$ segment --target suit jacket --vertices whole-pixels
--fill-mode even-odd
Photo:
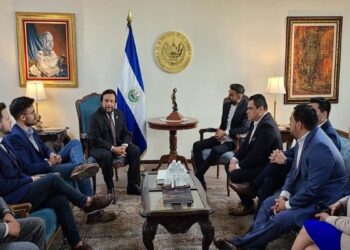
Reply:
[[[334,129],[329,121],[325,122],[320,128],[328,135],[340,152],[341,148],[341,144],[340,139],[335,129]],[[295,146],[290,149],[285,151],[284,150],[284,154],[287,158],[287,165],[291,166],[292,163],[294,159],[294,154]]]
[[[110,151],[113,144],[113,138],[112,134],[109,120],[105,111],[100,107],[91,117],[90,119],[88,136],[89,140],[89,144],[92,152],[93,151],[99,148],[104,148]],[[130,143],[130,135],[131,135],[126,126],[126,123],[122,111],[114,110],[114,116],[116,136],[116,144],[118,144],[113,146],[119,146],[124,143]]]
[[[296,211],[297,224],[302,225],[305,213],[305,211],[313,211],[318,203],[328,206],[332,204],[342,196],[347,178],[343,159],[335,145],[322,129],[318,128],[318,127],[310,131],[310,132],[305,139],[302,152],[300,158],[298,168],[296,165],[296,156],[292,164],[292,168],[288,175],[282,190],[288,191],[291,195],[289,202],[292,209]],[[298,145],[295,148],[295,155],[297,155]]]
[[[339,137],[336,131],[332,125],[331,124],[329,120],[327,120],[321,127],[323,130],[330,138],[338,149],[340,152],[341,148],[341,142]]]
[[[229,128],[227,128],[227,120],[231,105],[231,102],[224,102],[223,107],[222,115],[221,119],[221,123],[219,128],[222,130],[229,130],[229,136],[233,139],[235,139],[237,134],[244,134],[248,131],[249,123],[246,112],[247,112],[247,101],[243,99],[242,99],[239,104],[238,104]]]
[[[29,189],[29,185],[32,181],[31,177],[27,175],[22,172],[22,167],[21,163],[17,160],[15,155],[13,152],[13,148],[5,141],[4,143],[8,152],[7,152],[0,146],[0,195],[5,199],[7,203],[12,204],[20,202],[20,201]]]
[[[258,124],[256,129],[249,144],[249,141],[254,125],[255,124],[251,123],[247,137],[238,151],[235,156],[239,161],[239,167],[243,169],[255,168],[265,166],[270,162],[269,157],[272,151],[276,149],[282,149],[282,141],[280,132],[275,122],[270,113],[267,113]]]
[[[17,157],[23,165],[23,172],[29,175],[32,175],[48,173],[50,172],[50,167],[47,160],[52,152],[52,151],[47,145],[43,143],[36,131],[33,132],[33,137],[36,142],[38,146],[39,150],[35,148],[22,128],[15,124],[12,129],[11,133],[5,137],[5,141],[9,142],[13,148]]]
[[[346,210],[346,216],[330,216],[326,218],[326,222],[329,223],[335,227],[342,232],[341,239],[341,250],[345,250],[349,249],[350,243],[350,200],[348,195],[340,200]]]

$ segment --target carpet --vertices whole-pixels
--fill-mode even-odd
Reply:
[[[129,195],[126,194],[126,174],[127,168],[119,169],[119,181],[115,182],[118,199],[116,203],[109,206],[106,210],[113,211],[117,214],[117,219],[109,223],[89,225],[85,224],[86,216],[80,209],[74,207],[74,212],[81,236],[81,238],[95,249],[108,250],[137,250],[145,249],[142,239],[142,229],[145,219],[140,216],[141,205],[139,196]],[[208,203],[215,211],[210,217],[215,228],[215,237],[222,237],[239,236],[245,233],[253,221],[253,216],[249,216],[237,217],[229,215],[227,208],[238,203],[238,197],[232,189],[230,197],[226,196],[226,175],[224,170],[220,171],[220,178],[216,180],[216,167],[212,167],[206,174],[206,179],[208,187],[207,194]],[[195,223],[186,234],[171,235],[159,224],[157,233],[153,242],[155,250],[197,250],[201,249],[202,236],[199,225]],[[290,249],[293,242],[293,238],[290,234],[282,236],[268,245],[267,250],[277,249],[281,250],[286,249]],[[68,245],[61,235],[56,238],[54,243],[50,249],[70,249]],[[97,175],[97,192],[105,192],[106,188],[100,171]],[[147,171],[152,169],[155,165],[143,165]],[[212,242],[210,249],[217,249]]]

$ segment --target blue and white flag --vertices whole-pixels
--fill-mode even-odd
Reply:
[[[132,142],[140,148],[141,155],[147,148],[146,135],[145,104],[145,97],[144,86],[141,74],[136,48],[132,31],[131,23],[128,23],[129,32],[125,48],[125,57],[120,79],[118,84],[117,95],[117,108],[124,113],[128,129],[132,134]]]

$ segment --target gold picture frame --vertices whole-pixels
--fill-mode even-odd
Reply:
[[[341,50],[342,16],[333,16],[331,17],[287,17],[286,42],[285,77],[285,82],[286,92],[284,100],[284,104],[308,102],[311,97],[322,96],[334,103],[338,103],[339,89],[339,79]]]
[[[46,87],[78,87],[77,70],[76,36],[75,27],[75,14],[69,13],[44,13],[22,12],[16,12],[16,26],[18,53],[19,77],[20,87],[26,87],[27,81],[42,81]]]

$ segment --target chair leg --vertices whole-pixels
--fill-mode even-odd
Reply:
[[[96,194],[96,174],[92,176],[93,188],[93,193]]]
[[[230,182],[230,178],[231,177],[227,176],[226,189],[227,187],[227,196],[230,196],[230,184],[229,186]]]
[[[119,178],[118,177],[118,167],[115,167],[115,178],[118,183]]]
[[[217,179],[219,179],[220,173],[220,166],[221,165],[217,164]]]

